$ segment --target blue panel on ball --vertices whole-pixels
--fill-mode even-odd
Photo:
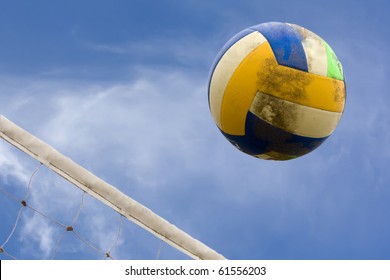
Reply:
[[[301,42],[303,38],[299,32],[289,25],[285,23],[273,22],[260,24],[250,28],[253,30],[259,31],[267,40],[271,46],[273,50],[275,57],[279,64],[308,72],[308,67],[305,53]]]
[[[296,135],[275,127],[257,117],[250,112],[248,112],[246,124],[246,136],[236,136],[227,134],[222,131],[224,135],[231,143],[244,152],[251,155],[257,155],[267,153],[272,151],[291,156],[297,157],[308,153],[317,148],[317,147],[329,137],[319,138],[313,138]]]

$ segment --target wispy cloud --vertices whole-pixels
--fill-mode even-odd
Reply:
[[[175,64],[175,68],[181,65],[194,68],[199,66],[208,68],[215,55],[216,49],[220,48],[222,43],[214,40],[203,40],[195,36],[179,34],[161,35],[156,37],[144,39],[134,38],[126,41],[116,42],[94,42],[84,38],[76,32],[73,32],[73,38],[80,47],[88,50],[102,53],[106,55],[115,55],[119,56],[124,60],[142,61],[143,64],[147,63],[154,64],[163,63],[169,65]]]
[[[28,180],[28,176],[26,173],[26,169],[24,165],[20,162],[18,157],[12,151],[12,149],[10,149],[9,145],[2,141],[0,143],[0,154],[2,155],[0,158],[0,174],[2,174],[1,179],[3,180],[7,180],[7,177],[10,176],[17,178],[22,182],[27,182]]]
[[[10,118],[17,116],[15,121],[58,149],[110,182],[115,184],[123,191],[139,198],[154,208],[160,208],[158,201],[159,194],[168,194],[180,187],[186,192],[192,188],[193,182],[187,182],[187,174],[194,178],[195,174],[209,173],[208,167],[204,165],[206,150],[214,145],[206,136],[216,131],[209,116],[204,82],[195,76],[190,76],[177,72],[161,73],[157,71],[143,69],[137,78],[129,83],[115,84],[110,86],[88,85],[82,84],[77,87],[73,84],[34,81],[35,86],[45,92],[25,102],[18,101],[25,95],[17,95],[3,104],[4,108],[19,106],[19,111],[27,107],[30,112],[28,121],[15,112],[9,111]],[[31,204],[39,206],[41,211],[59,217],[65,225],[69,224],[80,198],[80,193],[48,172],[43,171],[37,174],[31,197]],[[25,224],[21,234],[27,240],[37,241],[44,258],[54,249],[58,235],[57,227],[40,221],[33,216],[30,223]],[[107,247],[107,238],[116,234],[116,227],[107,225],[113,222],[108,214],[96,215],[96,207],[81,213],[89,217],[84,219],[89,225],[83,223],[79,224],[98,244]],[[40,227],[40,231],[32,233],[34,226]],[[22,169],[23,176],[28,177],[29,173]],[[187,183],[184,185],[177,185],[177,181]],[[171,213],[167,208],[165,212]]]
[[[268,162],[249,157],[239,152],[226,141],[213,123],[207,104],[207,69],[202,66],[200,70],[189,67],[184,71],[182,65],[209,64],[214,56],[214,49],[207,46],[211,42],[199,42],[195,39],[155,38],[151,40],[120,43],[102,43],[78,42],[82,47],[94,52],[121,57],[147,57],[149,62],[158,57],[167,57],[181,63],[176,67],[163,67],[146,63],[142,67],[132,64],[127,80],[106,81],[71,79],[18,78],[2,77],[0,107],[2,113],[104,179],[203,241],[236,257],[277,256],[338,256],[326,250],[336,244],[347,250],[359,243],[368,251],[371,237],[379,237],[378,242],[387,240],[376,232],[390,232],[386,222],[372,222],[386,217],[389,179],[387,168],[389,161],[390,126],[385,78],[389,68],[381,62],[379,50],[368,56],[371,46],[362,44],[352,51],[350,45],[340,44],[338,53],[346,71],[348,96],[346,111],[337,130],[319,149],[304,157],[290,162]],[[67,224],[71,222],[80,203],[80,191],[44,173],[39,175],[32,196],[33,202],[44,207],[45,211],[56,214]],[[98,203],[87,201],[77,224],[100,248],[109,248],[116,233],[116,216],[99,209]],[[30,173],[22,157],[11,152],[6,144],[0,144],[0,169],[4,173],[27,180]],[[127,223],[123,228],[131,233],[120,237],[120,245],[140,251],[137,243],[151,245],[145,250],[149,257],[155,255],[159,241],[153,242]],[[48,252],[56,241],[56,228],[43,224],[40,241],[34,234],[42,252]],[[304,246],[308,239],[313,252],[299,248]],[[366,69],[371,69],[370,75],[378,78],[368,80]],[[279,254],[273,255],[276,247]]]

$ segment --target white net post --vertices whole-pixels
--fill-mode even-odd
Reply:
[[[133,222],[169,244],[180,251],[195,259],[225,259],[223,256],[178,228],[153,212],[149,209],[123,193],[87,170],[28,132],[16,125],[0,114],[0,137],[40,162],[79,188],[110,207],[114,210]]]

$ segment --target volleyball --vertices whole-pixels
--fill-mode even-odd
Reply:
[[[240,32],[227,42],[218,54],[211,68],[208,89],[208,100],[211,114],[220,131],[233,145],[246,154],[262,159],[281,160],[290,160],[306,154],[317,148],[333,133],[339,122],[345,107],[346,91],[342,66],[331,47],[320,37],[307,29],[294,24],[274,22],[269,22],[250,27]]]

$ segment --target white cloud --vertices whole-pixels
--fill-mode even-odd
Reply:
[[[7,177],[10,176],[17,178],[19,181],[23,182],[27,182],[28,180],[28,176],[26,173],[26,169],[24,165],[20,162],[18,158],[12,150],[12,149],[9,144],[7,144],[2,141],[0,143],[0,174],[2,174],[1,178],[4,180],[7,180]]]
[[[23,216],[22,224],[20,225],[21,231],[18,238],[21,245],[20,248],[21,253],[29,258],[33,257],[39,259],[46,259],[51,258],[55,244],[55,229],[49,222],[38,215],[29,213]]]
[[[19,112],[25,109],[29,110],[29,119],[24,119],[25,114],[9,111],[10,118],[39,137],[108,181],[119,185],[118,187],[127,193],[137,195],[145,200],[153,200],[161,193],[169,193],[178,188],[188,188],[188,186],[178,186],[175,181],[186,181],[187,173],[210,173],[209,167],[204,165],[206,151],[215,145],[207,137],[211,131],[215,132],[215,127],[211,126],[211,118],[208,112],[205,83],[195,75],[188,76],[178,72],[161,73],[157,71],[143,69],[137,78],[128,83],[116,84],[110,86],[75,84],[70,85],[60,81],[34,81],[34,88],[42,93],[21,103],[25,95],[20,93],[3,103],[4,108],[18,108]],[[35,205],[41,211],[59,220],[65,225],[69,224],[78,206],[80,193],[45,170],[38,173],[34,181],[31,197],[31,205]],[[102,247],[109,236],[113,235],[115,227],[106,226],[113,222],[107,214],[94,215],[95,207],[91,205],[89,210],[83,210],[89,224],[79,224]],[[44,221],[37,233],[31,233],[37,221],[33,218],[22,232],[23,237],[38,242],[45,258],[56,242],[55,226]],[[22,169],[21,173],[27,178],[31,174]]]

